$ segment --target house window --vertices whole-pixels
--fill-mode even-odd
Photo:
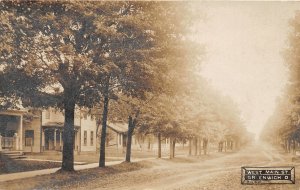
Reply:
[[[84,115],[84,120],[87,120],[87,113],[84,113],[83,117]]]
[[[50,111],[48,110],[46,110],[46,114],[45,118],[48,119],[50,119]]]
[[[87,146],[87,131],[84,131],[84,146]]]
[[[93,146],[94,140],[94,132],[92,130],[90,134],[91,135],[90,138],[90,145]]]
[[[25,133],[25,146],[33,146],[34,144],[34,130],[26,130]]]

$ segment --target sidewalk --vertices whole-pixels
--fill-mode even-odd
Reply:
[[[8,174],[4,174],[0,175],[0,182],[3,182],[12,180],[25,178],[32,177],[40,175],[50,174],[54,173],[60,169],[61,168],[50,168],[52,169],[47,169],[31,171],[14,173]],[[80,170],[92,168],[95,168],[99,166],[99,163],[90,163],[92,164],[80,165],[74,165],[74,169],[76,170]],[[123,162],[124,161],[108,161],[110,162],[106,162],[106,166],[109,166],[119,164]]]
[[[18,160],[30,161],[34,161],[49,162],[55,162],[60,163],[63,161],[55,160],[41,159],[26,158],[23,158]],[[86,162],[78,162],[74,161],[74,165],[84,165],[88,163]]]
[[[32,177],[40,175],[50,174],[54,173],[60,169],[61,168],[50,168],[52,169],[47,169],[31,171],[21,172],[8,174],[4,174],[0,175],[0,183],[3,182],[17,179],[21,179],[25,178]],[[74,169],[78,171],[79,170],[81,170],[93,168],[97,168],[99,165],[99,163],[90,163],[92,164],[78,165],[74,165]],[[156,157],[153,157],[149,158],[134,158],[132,160],[131,158],[132,162],[136,162],[146,160],[150,160],[157,159]],[[109,166],[119,164],[125,161],[123,160],[119,160],[121,161],[110,161],[106,162],[106,166]],[[186,157],[186,155],[178,155],[175,157]],[[168,158],[168,156],[164,156],[166,157],[161,157],[164,158]]]
[[[47,169],[31,171],[21,172],[8,174],[4,174],[0,175],[0,183],[3,182],[17,179],[21,179],[25,178],[32,177],[40,175],[50,174],[54,173],[60,169],[61,168],[50,168],[52,169]],[[76,171],[81,170],[100,167],[99,166],[99,163],[90,163],[92,164],[78,165],[74,165],[74,168]],[[109,161],[105,163],[107,167],[108,166],[115,165],[124,162],[124,160],[119,160],[121,161]],[[136,162],[144,160],[148,160],[155,159],[157,158],[135,158],[137,159],[132,159],[132,162]]]

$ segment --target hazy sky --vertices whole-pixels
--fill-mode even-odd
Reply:
[[[198,37],[200,41],[206,43],[207,53],[202,69],[202,75],[211,81],[214,86],[225,94],[231,96],[238,104],[241,110],[246,125],[249,131],[258,134],[273,111],[276,104],[276,97],[280,96],[288,79],[288,72],[282,57],[282,52],[288,44],[287,39],[290,28],[288,22],[294,15],[295,10],[300,10],[300,2],[213,2],[211,3],[207,2],[198,4],[207,15],[207,20],[199,28]]]

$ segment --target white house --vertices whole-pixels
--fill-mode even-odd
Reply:
[[[25,152],[33,152],[56,151],[61,151],[63,146],[62,138],[64,122],[64,117],[63,113],[53,108],[50,108],[46,110],[11,110],[0,112],[0,135],[1,143],[0,150],[2,149],[17,150]],[[74,142],[74,151],[80,152],[83,151],[96,151],[96,120],[94,119],[84,111],[77,110],[75,114],[75,120],[74,133],[75,137]]]

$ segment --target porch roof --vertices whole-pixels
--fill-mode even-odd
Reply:
[[[46,122],[46,123],[42,125],[42,127],[47,128],[63,128],[64,126],[64,122]],[[76,125],[73,126],[76,128],[80,128],[80,126]]]
[[[6,110],[0,111],[0,115],[6,115],[19,116],[25,114],[23,113],[27,113],[27,110],[24,109],[20,110],[13,110],[10,109]]]
[[[114,131],[118,133],[127,133],[128,129],[128,127],[127,123],[107,123],[107,127]]]

